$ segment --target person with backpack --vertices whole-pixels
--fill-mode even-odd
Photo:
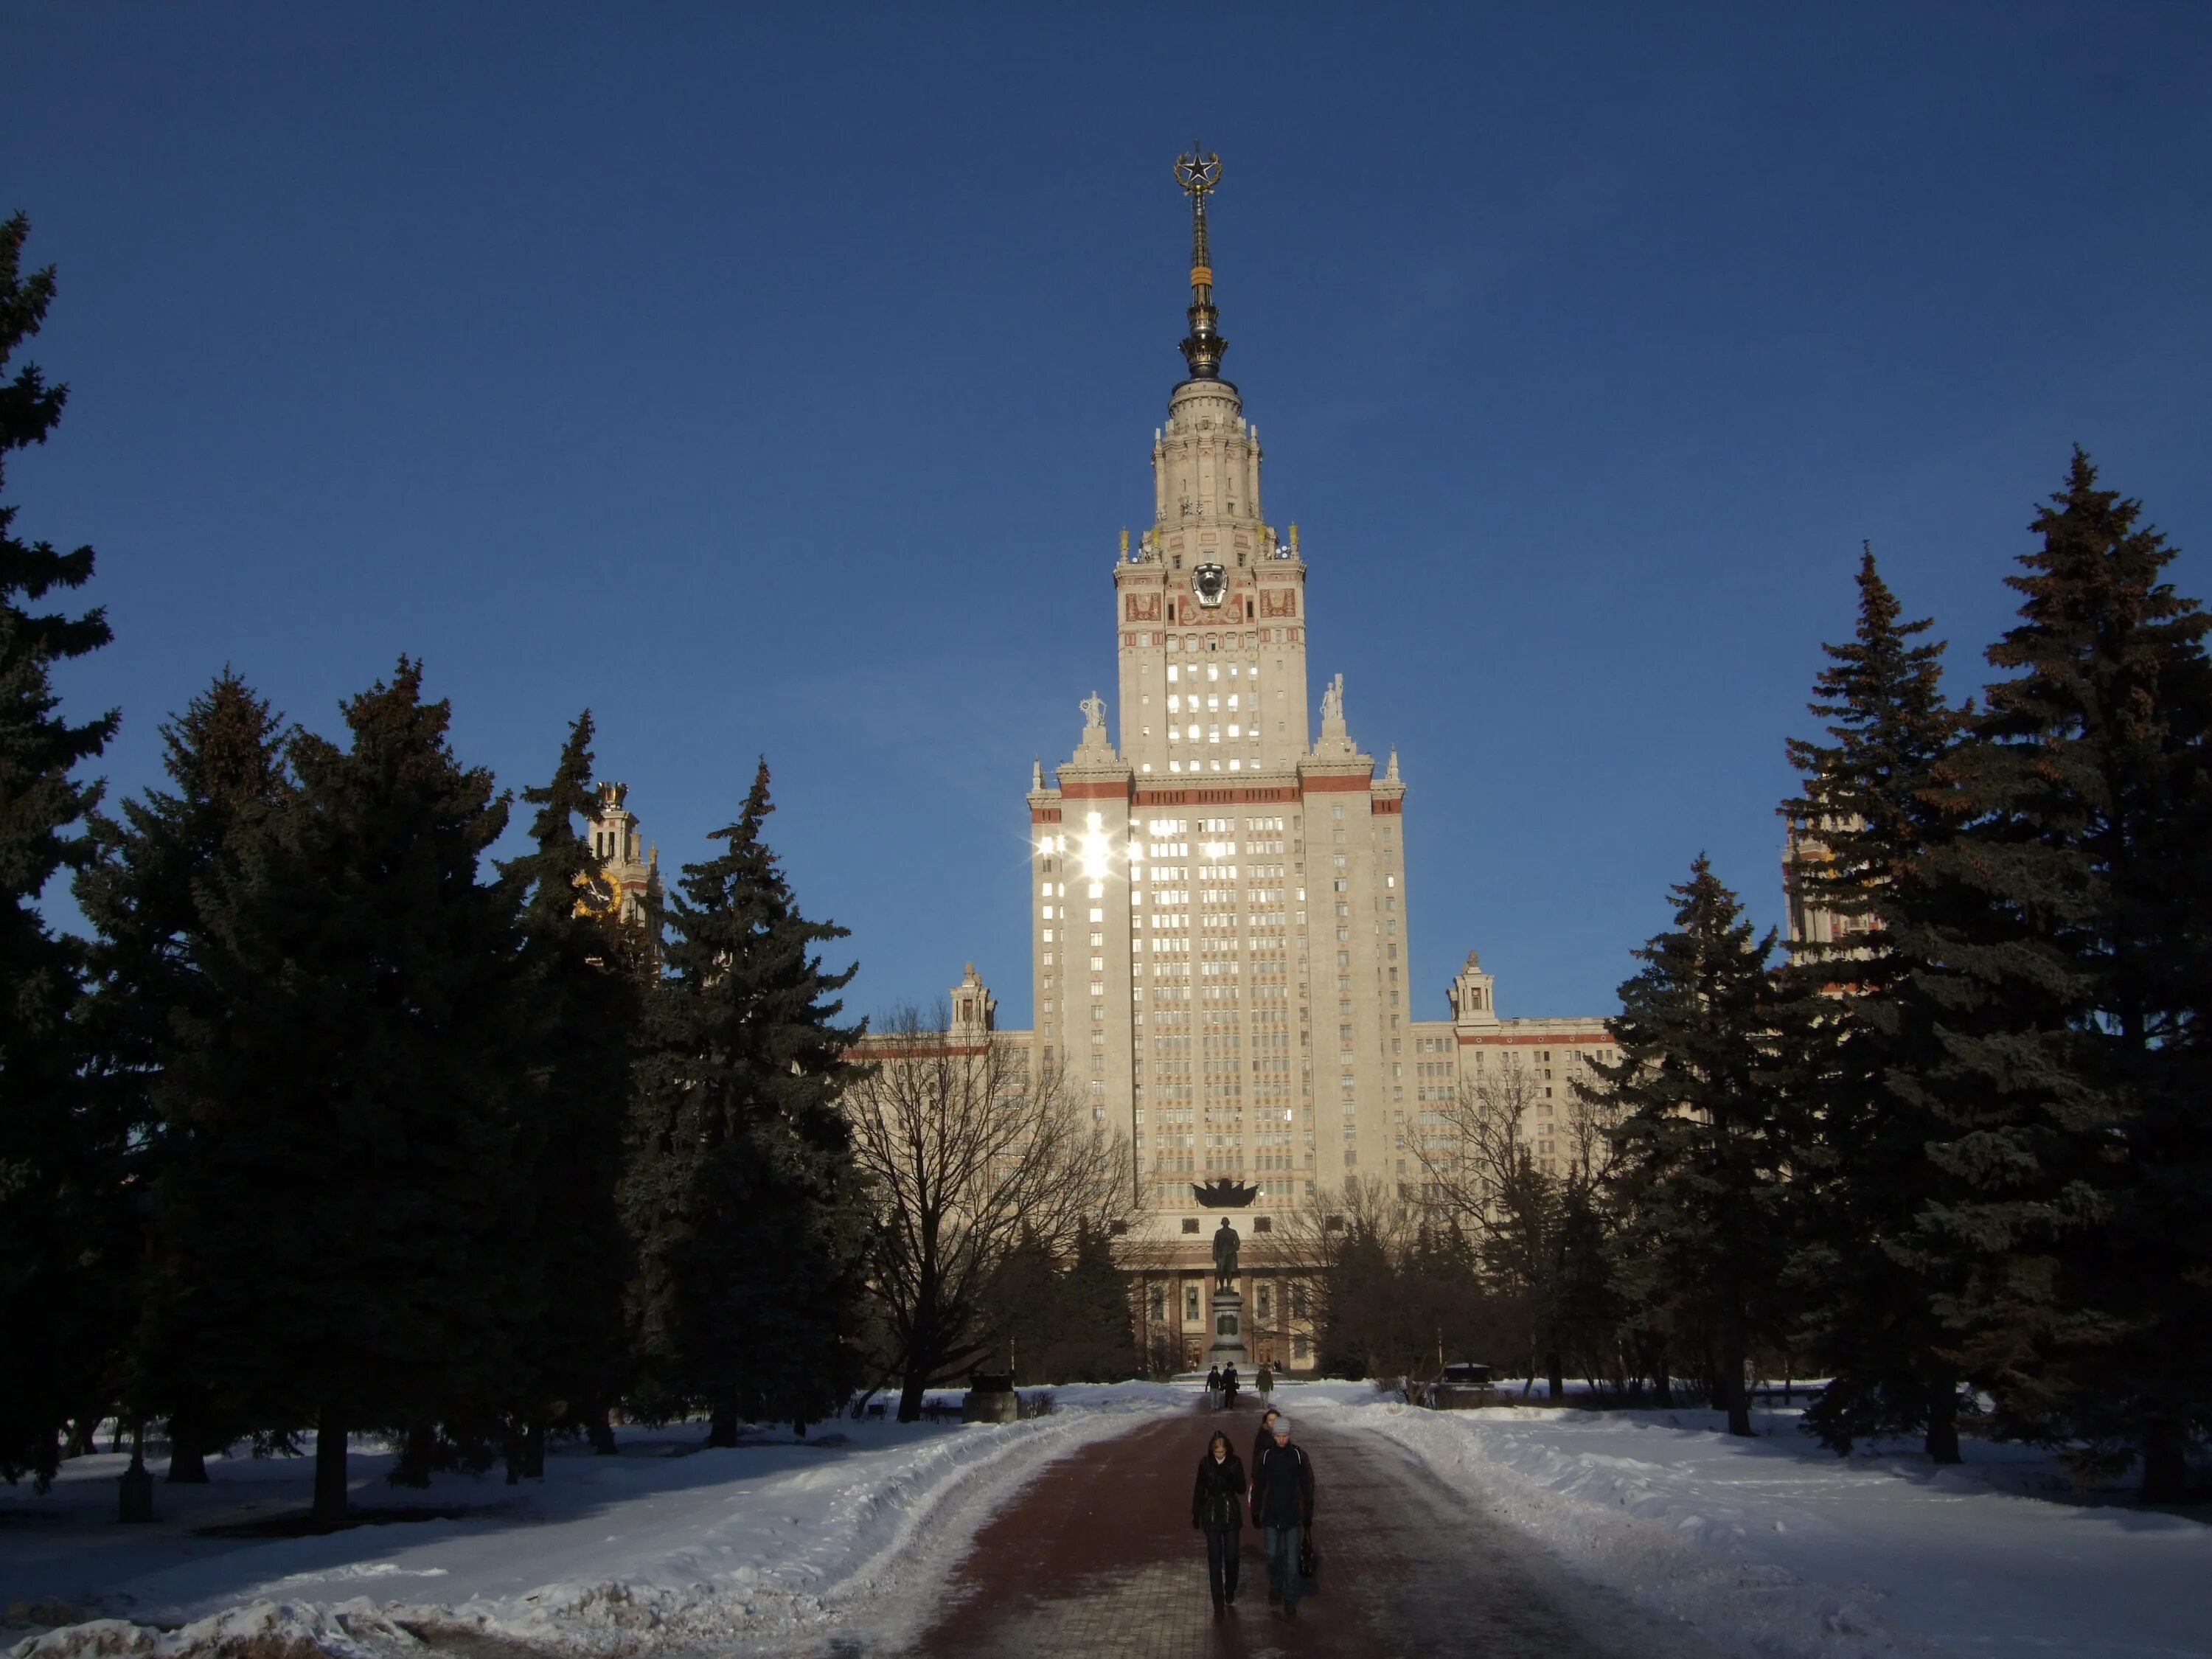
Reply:
[[[1272,1439],[1252,1474],[1251,1486],[1253,1519],[1260,1528],[1270,1581],[1269,1602],[1279,1602],[1286,1617],[1295,1618],[1303,1588],[1303,1547],[1312,1521],[1315,1501],[1315,1482],[1310,1462],[1302,1449],[1291,1443],[1291,1422],[1279,1413],[1272,1428]]]
[[[1247,1488],[1246,1473],[1224,1433],[1214,1431],[1198,1468],[1193,1500],[1193,1525],[1206,1536],[1209,1579],[1215,1615],[1221,1619],[1236,1599],[1239,1579],[1243,1498]]]

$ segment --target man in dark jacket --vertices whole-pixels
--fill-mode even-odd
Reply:
[[[1255,1475],[1266,1453],[1273,1448],[1273,1426],[1280,1413],[1274,1408],[1269,1407],[1263,1412],[1260,1426],[1256,1431],[1248,1467]]]
[[[1300,1571],[1301,1545],[1314,1511],[1315,1482],[1310,1459],[1291,1441],[1291,1424],[1287,1417],[1278,1415],[1273,1428],[1272,1444],[1266,1449],[1251,1477],[1253,1516],[1262,1532],[1262,1543],[1269,1574],[1271,1602],[1279,1601],[1286,1616],[1295,1618],[1303,1585]]]
[[[1221,1385],[1224,1395],[1224,1404],[1227,1408],[1234,1409],[1240,1384],[1238,1376],[1232,1361],[1224,1366],[1221,1374]]]

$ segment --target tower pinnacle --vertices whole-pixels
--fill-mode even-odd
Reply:
[[[1218,313],[1212,299],[1212,276],[1206,219],[1206,198],[1218,185],[1221,167],[1218,155],[1202,152],[1194,142],[1193,153],[1176,157],[1174,173],[1184,191],[1191,198],[1194,224],[1191,281],[1192,302],[1187,313],[1191,333],[1179,343],[1193,380],[1216,380],[1228,343],[1217,331]]]

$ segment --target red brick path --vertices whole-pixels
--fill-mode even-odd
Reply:
[[[1316,1467],[1322,1574],[1292,1622],[1269,1607],[1258,1530],[1244,1529],[1243,1584],[1234,1609],[1218,1622],[1210,1607],[1203,1537],[1189,1526],[1190,1486],[1208,1434],[1221,1426],[1247,1458],[1257,1415],[1249,1410],[1212,1417],[1196,1411],[1079,1450],[1050,1466],[976,1536],[974,1547],[946,1589],[946,1607],[915,1650],[933,1659],[1193,1659],[1200,1656],[1356,1656],[1362,1659],[1438,1659],[1462,1654],[1489,1659],[1595,1659],[1609,1651],[1650,1655],[1652,1645],[1615,1641],[1593,1646],[1573,1609],[1583,1595],[1544,1557],[1379,1437],[1325,1430],[1311,1419],[1297,1431]]]

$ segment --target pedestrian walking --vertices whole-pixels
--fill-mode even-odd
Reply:
[[[1254,1522],[1261,1528],[1262,1544],[1269,1575],[1271,1603],[1280,1603],[1285,1616],[1295,1618],[1303,1588],[1301,1565],[1302,1545],[1314,1513],[1315,1482],[1310,1459],[1291,1440],[1291,1420],[1279,1413],[1273,1426],[1271,1441],[1250,1478]]]
[[[1252,1480],[1256,1480],[1259,1468],[1266,1453],[1273,1445],[1273,1428],[1280,1413],[1270,1406],[1263,1411],[1260,1426],[1255,1433],[1249,1466]]]
[[[1259,1369],[1255,1382],[1255,1388],[1264,1408],[1269,1405],[1274,1384],[1273,1374],[1269,1364],[1263,1360]]]
[[[1209,1581],[1215,1615],[1220,1619],[1236,1599],[1239,1578],[1243,1498],[1247,1488],[1247,1476],[1225,1434],[1215,1431],[1198,1466],[1192,1509],[1194,1528],[1203,1531],[1206,1539]]]
[[[1222,1386],[1224,1393],[1224,1405],[1230,1409],[1234,1410],[1239,1382],[1233,1361],[1224,1366],[1222,1372]]]
[[[1205,1382],[1209,1410],[1218,1410],[1220,1404],[1220,1396],[1223,1385],[1222,1373],[1218,1364],[1211,1368]]]

